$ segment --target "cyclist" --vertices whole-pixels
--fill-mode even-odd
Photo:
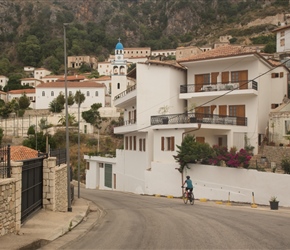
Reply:
[[[186,184],[186,188],[185,186],[186,191],[189,190],[190,190],[190,193],[192,193],[193,189],[192,179],[191,181],[190,176],[186,176],[186,180],[184,181],[183,186]]]

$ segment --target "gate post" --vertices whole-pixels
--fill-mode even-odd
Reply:
[[[22,169],[23,163],[21,162],[13,162],[12,160],[11,165],[11,178],[14,178],[15,180],[15,231],[18,232],[20,231],[21,225],[21,208],[22,196],[21,198],[22,192]]]

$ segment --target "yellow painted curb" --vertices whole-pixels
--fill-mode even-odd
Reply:
[[[257,208],[258,206],[255,204],[251,204],[252,209],[253,208]]]
[[[226,205],[231,206],[231,203],[229,202],[227,202]]]
[[[202,198],[198,200],[201,202],[206,202],[208,200],[206,198]]]
[[[160,194],[155,194],[155,197],[160,197]]]
[[[216,201],[216,204],[222,204],[224,203],[220,201]]]
[[[168,195],[167,198],[173,198],[173,196],[172,195]]]

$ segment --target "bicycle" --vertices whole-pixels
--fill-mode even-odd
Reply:
[[[189,190],[185,190],[183,194],[183,198],[184,204],[187,204],[188,201],[190,201],[190,204],[193,205],[194,203],[194,196],[193,192]],[[184,188],[183,185],[182,188]]]

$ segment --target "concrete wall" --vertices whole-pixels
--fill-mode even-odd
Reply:
[[[290,190],[290,175],[267,172],[261,172],[256,170],[240,169],[207,165],[191,164],[189,169],[185,169],[183,177],[189,174],[195,185],[194,193],[197,199],[204,198],[211,200],[217,200],[241,202],[252,203],[254,193],[255,203],[263,205],[269,205],[269,199],[273,196],[277,196],[281,206],[290,207],[289,188]],[[165,195],[172,195],[179,198],[181,194],[182,177],[177,168],[180,166],[176,163],[167,162],[166,164],[159,162],[151,162],[151,168],[145,169],[135,164],[134,171],[118,163],[124,161],[125,154],[119,153],[114,161],[119,164],[113,164],[113,171],[112,178],[116,173],[117,186],[116,190],[121,191],[152,195],[156,194]],[[100,183],[99,189],[108,189],[103,186],[104,175],[103,171],[99,171],[97,162],[106,162],[106,159],[90,158],[90,171],[95,175],[91,175],[87,172],[86,178],[88,183]],[[96,188],[92,186],[87,186],[87,188]],[[135,159],[136,163],[140,160]]]

